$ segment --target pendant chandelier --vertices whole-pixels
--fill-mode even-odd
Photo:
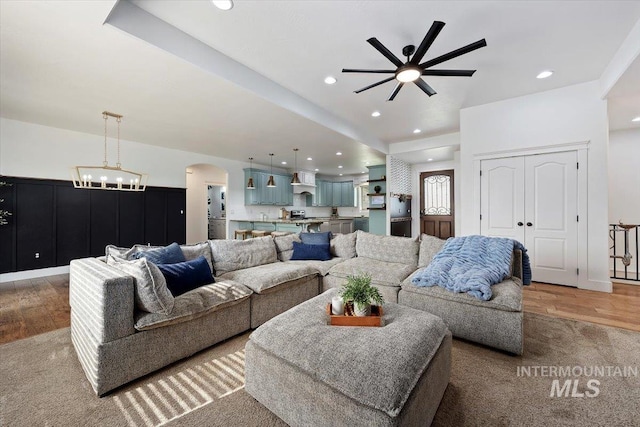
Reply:
[[[297,148],[293,148],[295,161],[294,166],[294,171],[293,176],[291,181],[291,185],[301,185],[301,183],[298,176],[297,167],[297,153],[299,149]]]
[[[250,163],[250,168],[249,177],[246,189],[253,190],[255,190],[254,181],[253,182],[252,171],[252,163],[253,157],[249,157]]]
[[[74,188],[89,189],[115,190],[124,191],[134,191],[138,192],[145,191],[148,177],[148,175],[132,171],[122,169],[120,161],[120,124],[123,116],[119,114],[103,111],[104,127],[104,158],[102,166],[74,166],[71,171]],[[107,158],[107,122],[109,117],[115,118],[117,123],[117,162],[115,166],[109,166]]]
[[[276,187],[275,181],[273,175],[273,158],[274,154],[272,153],[269,154],[269,155],[271,159],[271,170],[270,168],[271,174],[268,179],[266,187],[272,188]]]

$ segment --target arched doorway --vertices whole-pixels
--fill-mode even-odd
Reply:
[[[208,203],[210,199],[209,192],[209,187],[227,188],[228,174],[226,170],[209,164],[196,164],[186,167],[186,203],[187,207],[186,212],[186,242],[190,244],[208,240],[209,217],[214,211],[215,220],[221,220],[224,215],[222,209],[210,210]],[[225,230],[227,229],[225,220]]]

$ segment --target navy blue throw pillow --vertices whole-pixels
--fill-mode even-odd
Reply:
[[[167,286],[173,296],[176,297],[189,291],[208,284],[214,283],[215,281],[208,263],[204,257],[201,256],[196,259],[184,262],[169,264],[158,264],[157,266],[164,276],[167,283]]]
[[[293,254],[290,260],[316,260],[325,261],[331,259],[330,248],[330,244],[307,244],[293,241]]]
[[[319,245],[330,244],[331,232],[306,233],[302,232],[299,235],[302,243],[310,245]]]
[[[157,265],[160,264],[171,264],[185,262],[186,259],[179,245],[175,242],[165,247],[152,249],[141,251],[135,254],[135,259],[146,258],[150,262]]]

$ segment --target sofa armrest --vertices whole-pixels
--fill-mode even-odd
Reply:
[[[70,267],[69,294],[71,310],[71,324],[72,330],[80,331],[84,334],[89,334],[99,343],[106,343],[135,333],[134,324],[134,312],[135,308],[134,291],[134,278],[120,271],[95,258],[71,260]]]
[[[513,253],[512,264],[512,277],[516,277],[516,278],[520,279],[520,283],[522,284],[523,276],[522,255],[523,257],[522,251],[516,248]]]

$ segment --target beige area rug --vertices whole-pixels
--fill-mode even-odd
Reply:
[[[451,379],[434,421],[436,426],[640,426],[640,333],[526,313],[525,318],[525,355],[517,357],[467,342],[454,340]],[[123,387],[102,398],[96,397],[84,376],[71,343],[68,329],[63,329],[0,346],[0,426],[280,426],[284,424],[243,390],[244,345],[250,334],[245,333]]]

